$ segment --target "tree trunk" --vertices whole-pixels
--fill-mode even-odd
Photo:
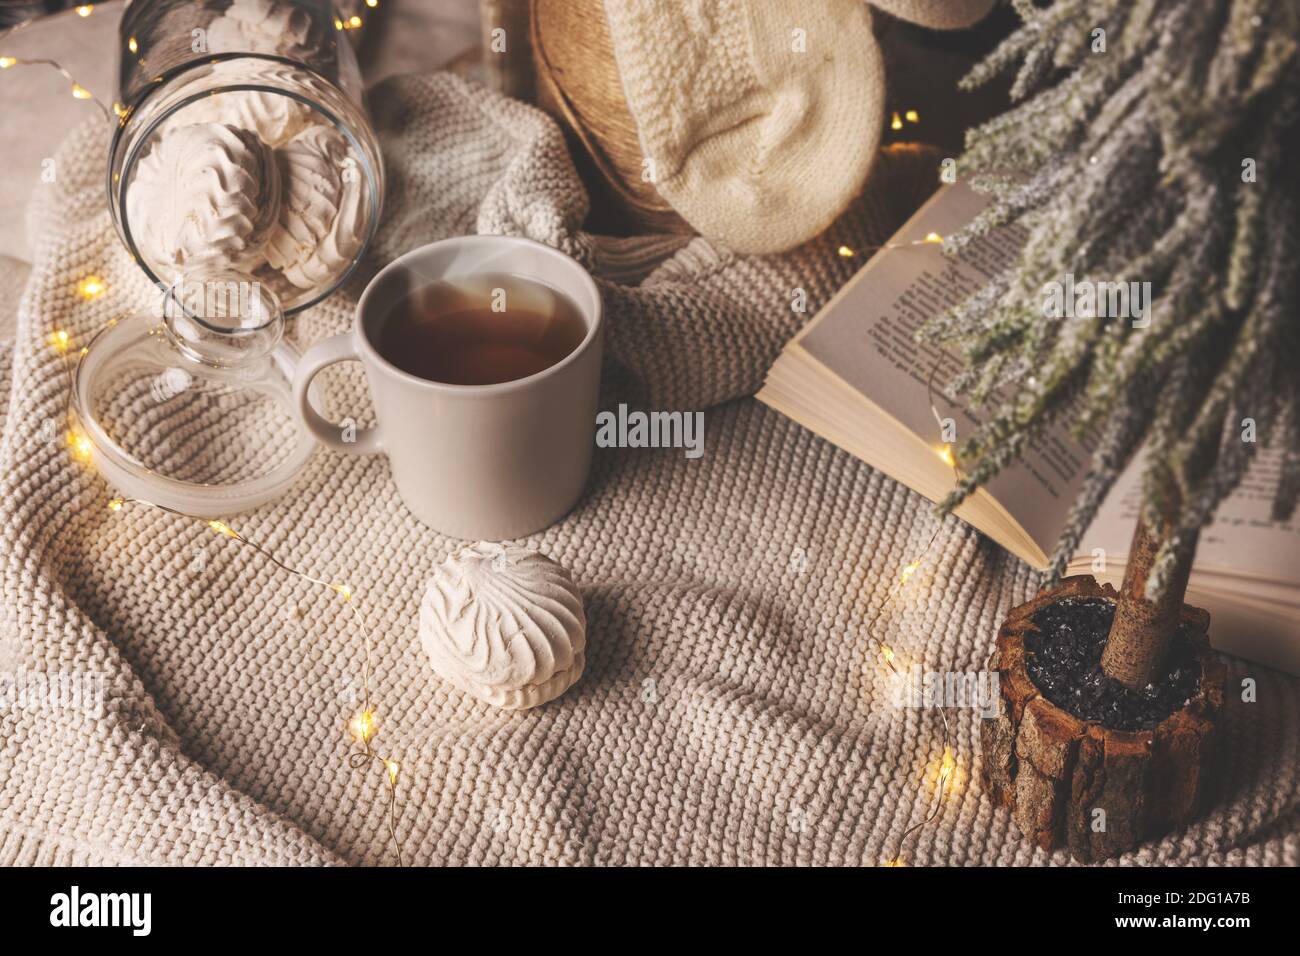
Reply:
[[[1130,549],[1125,575],[1121,586],[1114,619],[1101,660],[1103,672],[1131,689],[1140,690],[1163,676],[1168,648],[1180,621],[1192,560],[1191,553],[1174,569],[1164,596],[1154,603],[1145,597],[1146,583],[1164,537],[1139,517]]]
[[[1035,629],[1034,616],[1059,601],[1119,598],[1112,586],[1099,586],[1091,576],[1075,576],[1009,612],[1000,629],[994,654],[999,704],[996,718],[980,720],[981,777],[994,804],[1009,807],[1020,830],[1045,851],[1065,845],[1079,862],[1098,862],[1124,853],[1152,835],[1185,828],[1205,807],[1221,774],[1216,771],[1216,728],[1223,705],[1225,669],[1208,644],[1209,614],[1199,609],[1184,606],[1180,617],[1201,670],[1198,693],[1151,730],[1117,731],[1077,717],[1043,697],[1028,671],[1026,636]]]

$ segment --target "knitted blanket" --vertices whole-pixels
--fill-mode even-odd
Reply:
[[[953,518],[939,522],[927,501],[750,399],[782,345],[860,264],[834,252],[882,243],[934,186],[933,161],[904,148],[884,152],[867,191],[827,234],[788,255],[741,258],[696,239],[666,258],[662,240],[599,240],[580,231],[587,203],[558,131],[541,113],[446,75],[394,80],[373,96],[391,185],[381,237],[359,280],[293,324],[299,346],[347,328],[364,277],[389,258],[428,240],[471,231],[524,235],[561,247],[600,274],[609,320],[603,404],[705,411],[705,454],[695,461],[672,449],[598,449],[588,491],[572,515],[526,541],[569,567],[581,586],[589,620],[587,673],[563,698],[528,713],[498,713],[437,679],[417,643],[417,609],[427,576],[458,543],[421,527],[401,506],[384,458],[316,454],[298,485],[279,501],[229,521],[292,565],[351,586],[376,635],[374,695],[381,747],[401,762],[395,826],[406,862],[508,864],[876,864],[893,856],[904,831],[935,807],[941,735],[936,711],[898,705],[879,655],[865,639],[869,620],[902,662],[945,673],[982,670],[1001,616],[1034,590],[1033,573]],[[138,508],[109,512],[110,490],[92,468],[72,461],[61,437],[67,378],[47,336],[64,329],[77,347],[108,320],[153,302],[148,286],[115,237],[102,189],[107,130],[96,125],[71,136],[31,213],[39,245],[0,374],[6,392],[0,462],[0,864],[395,864],[382,769],[349,767],[345,721],[358,707],[363,639],[342,602],[197,522]],[[1300,863],[1300,681],[1230,661],[1230,688],[1255,677],[1258,702],[1228,696],[1223,794],[1202,822],[1130,854],[1125,863]],[[978,711],[952,709],[954,773],[935,820],[910,837],[902,853],[911,864],[1047,864],[1069,859],[1032,849],[978,787]],[[330,406],[367,416],[365,382],[355,366],[321,377]],[[934,548],[897,600],[888,592],[938,528]],[[106,294],[85,302],[75,286],[89,272],[105,279]],[[40,692],[62,682],[84,689],[79,697]],[[807,291],[807,314],[791,311],[792,289]]]

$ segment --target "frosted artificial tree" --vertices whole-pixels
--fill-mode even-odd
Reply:
[[[1274,509],[1277,519],[1293,514],[1300,485],[1300,182],[1293,167],[1300,141],[1300,4],[1292,0],[1059,0],[1048,5],[1015,2],[1024,23],[962,82],[974,86],[1019,63],[1011,110],[970,132],[957,172],[993,197],[992,206],[947,245],[956,250],[997,225],[1020,223],[1029,238],[1015,265],[923,331],[923,337],[959,348],[967,364],[955,387],[984,402],[990,414],[959,451],[965,478],[943,505],[950,509],[1034,444],[1048,426],[1063,422],[1096,445],[1092,466],[1057,548],[1049,584],[1055,584],[1109,490],[1134,453],[1144,445],[1143,505],[1101,660],[1103,674],[1135,692],[1151,691],[1166,676],[1171,640],[1182,625],[1201,630],[1209,623],[1183,604],[1199,532],[1242,479],[1260,444],[1242,440],[1243,419],[1257,423],[1261,442],[1285,448]],[[1023,714],[1013,711],[984,737],[994,797],[1016,806],[1019,824],[1045,847],[1065,842],[1084,860],[1114,855],[1156,830],[1185,824],[1202,800],[1216,707],[1210,701],[1190,737],[1173,743],[1109,735],[1058,720],[1047,735],[1050,754],[1024,754]],[[1101,281],[1151,281],[1153,293],[1147,327],[1120,320],[1045,319],[1043,287],[1068,273]],[[1098,837],[1083,830],[1110,778],[1110,818],[1123,817],[1118,832]],[[1102,592],[1070,578],[1064,591],[1043,593],[1035,609],[1068,594]],[[1207,652],[1201,690],[1213,696],[1214,667]],[[1107,767],[1107,745],[1118,761],[1130,744],[1131,767]],[[1030,721],[1043,725],[1061,715],[1035,712]],[[1013,611],[1011,631],[1032,631]],[[1190,752],[1161,756],[1170,745]]]

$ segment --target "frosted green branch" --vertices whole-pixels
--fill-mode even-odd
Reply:
[[[1059,574],[1127,461],[1144,444],[1143,511],[1150,519],[1160,514],[1172,529],[1153,568],[1149,595],[1167,586],[1167,572],[1196,545],[1198,532],[1245,474],[1258,446],[1240,439],[1240,419],[1253,418],[1269,443],[1285,448],[1274,513],[1292,515],[1300,495],[1300,181],[1290,166],[1300,141],[1300,3],[1288,0],[1060,0],[1047,6],[1017,1],[1024,23],[962,82],[971,87],[1014,69],[1016,105],[968,134],[958,173],[993,198],[988,210],[944,245],[951,255],[991,230],[1016,224],[1029,236],[1015,267],[921,330],[921,338],[956,348],[968,365],[952,386],[994,408],[958,451],[966,477],[942,506],[950,509],[1029,449],[1051,423],[1066,422],[1096,450],[1053,560]],[[1094,281],[1152,283],[1146,327],[1115,317],[1052,320],[1042,314],[1042,288],[1067,274]],[[1094,51],[1094,29],[1106,30],[1106,52]]]

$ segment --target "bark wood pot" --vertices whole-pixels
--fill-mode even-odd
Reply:
[[[1067,846],[1076,860],[1092,863],[1114,857],[1163,832],[1184,828],[1204,809],[1213,783],[1215,731],[1223,701],[1225,669],[1208,645],[1209,614],[1203,610],[1184,605],[1182,619],[1201,669],[1199,690],[1189,701],[1150,730],[1114,730],[1072,715],[1042,695],[1026,667],[1026,636],[1036,630],[1032,617],[1048,606],[1068,598],[1099,598],[1114,602],[1118,592],[1088,576],[1075,576],[1011,611],[1000,629],[993,661],[999,677],[999,716],[981,721],[982,779],[995,804],[1009,807],[1023,834],[1044,850]]]

